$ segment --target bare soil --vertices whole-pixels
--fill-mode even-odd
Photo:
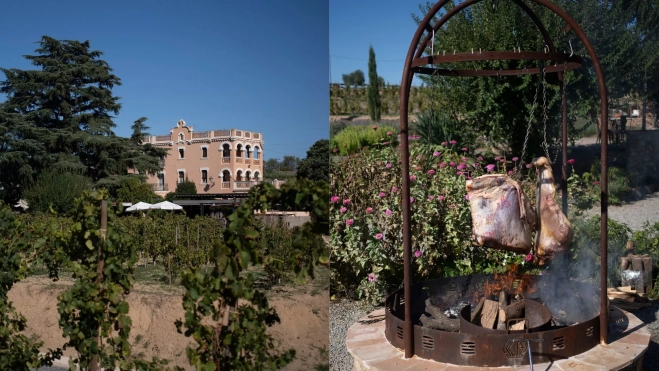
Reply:
[[[316,282],[305,286],[279,286],[269,291],[270,305],[276,309],[282,322],[268,329],[282,349],[295,349],[297,353],[295,360],[283,370],[313,370],[320,365],[327,367],[329,360],[329,302],[328,289],[322,289]],[[177,332],[174,322],[185,317],[181,302],[182,288],[148,284],[137,283],[127,299],[130,307],[129,314],[133,323],[130,339],[133,355],[150,359],[154,356],[170,360],[170,365],[182,366],[187,370],[193,370],[186,359],[186,346],[191,345],[194,341]],[[26,336],[40,339],[44,343],[40,351],[45,352],[49,349],[61,348],[65,342],[62,331],[58,325],[57,296],[71,284],[70,280],[63,279],[56,283],[43,276],[34,276],[21,281],[13,287],[9,294],[9,298],[17,309],[27,320]],[[67,349],[63,355],[70,357],[75,355],[75,350]]]

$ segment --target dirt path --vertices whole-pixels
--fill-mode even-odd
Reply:
[[[329,335],[329,299],[327,290],[319,291],[310,285],[303,287],[287,287],[279,288],[269,296],[271,306],[276,308],[282,322],[272,327],[270,332],[283,349],[296,349],[297,355],[293,362],[283,370],[312,370],[319,364],[328,364]],[[137,284],[127,299],[130,306],[129,314],[133,324],[130,340],[134,355],[150,359],[153,355],[170,360],[170,365],[182,366],[187,370],[194,370],[187,362],[185,347],[193,342],[177,332],[173,321],[184,317],[181,301],[182,289],[172,290],[162,286]],[[38,337],[45,343],[40,351],[61,347],[66,342],[58,325],[57,296],[66,289],[70,282],[53,283],[45,277],[30,277],[15,285],[10,292],[9,297],[19,312],[26,317],[28,326],[25,332],[27,336]],[[73,356],[75,352],[70,349],[64,352],[64,356]]]

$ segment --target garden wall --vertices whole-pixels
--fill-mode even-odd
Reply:
[[[627,131],[627,142],[626,169],[633,177],[637,186],[640,186],[659,183],[659,131],[654,130],[638,131]]]

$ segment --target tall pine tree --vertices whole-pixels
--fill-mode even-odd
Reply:
[[[371,45],[369,49],[368,73],[369,77],[368,96],[368,106],[370,119],[375,122],[379,122],[381,117],[381,101],[379,93],[380,84],[379,78],[377,73],[377,69],[374,50]]]
[[[100,58],[103,52],[91,50],[89,41],[58,40],[45,36],[40,40],[36,55],[24,56],[37,68],[32,70],[1,69],[7,80],[0,82],[0,92],[7,95],[7,101],[0,106],[0,163],[0,185],[3,189],[5,201],[14,203],[21,193],[20,189],[30,185],[43,170],[52,168],[66,171],[81,170],[99,187],[113,188],[129,175],[129,169],[135,169],[141,174],[154,174],[160,170],[160,161],[165,155],[164,151],[145,148],[133,139],[116,136],[113,130],[116,126],[112,119],[120,112],[119,97],[113,96],[112,87],[121,85],[120,79],[114,75],[108,63]]]

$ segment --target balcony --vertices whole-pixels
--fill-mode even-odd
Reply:
[[[225,164],[229,164],[231,162],[231,158],[229,157],[222,157],[222,163]]]
[[[153,192],[167,192],[168,190],[168,184],[164,183],[157,183],[155,184],[150,184]]]
[[[248,189],[261,183],[263,181],[259,181],[254,180],[250,181],[235,181],[234,184],[234,189]]]

